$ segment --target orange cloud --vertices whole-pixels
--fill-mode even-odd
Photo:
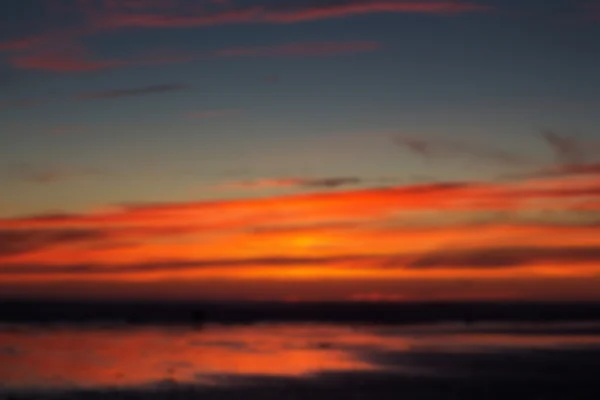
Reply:
[[[112,210],[86,214],[1,220],[0,226],[46,226],[135,225],[152,226],[169,224],[188,225],[191,218],[200,225],[212,229],[220,226],[229,227],[255,223],[265,224],[275,221],[279,224],[301,223],[305,224],[330,221],[385,218],[412,212],[438,211],[442,212],[477,211],[515,211],[538,210],[542,201],[545,209],[564,210],[577,209],[578,204],[587,203],[600,192],[600,182],[596,179],[544,179],[505,183],[455,182],[426,184],[304,194],[240,200],[155,204],[137,204],[116,207]]]
[[[131,205],[77,215],[61,215],[0,219],[0,231],[6,239],[0,253],[0,280],[103,279],[134,281],[185,279],[200,281],[208,279],[240,280],[259,279],[286,281],[313,279],[351,280],[356,279],[482,279],[490,276],[532,278],[558,275],[583,278],[600,272],[600,238],[597,222],[575,218],[580,206],[594,207],[590,201],[600,196],[600,184],[597,180],[563,177],[498,184],[465,182],[402,186],[223,201]],[[563,216],[562,221],[545,220],[543,216],[528,221],[526,215],[550,208]],[[514,214],[512,220],[489,218],[478,222],[474,214],[487,215],[497,212]]]

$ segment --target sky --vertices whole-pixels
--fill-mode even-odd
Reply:
[[[600,300],[600,92],[600,2],[587,0],[322,0],[4,0],[0,5],[0,297],[40,297],[314,301],[329,300],[397,301],[458,300]]]

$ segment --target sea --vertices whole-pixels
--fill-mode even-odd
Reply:
[[[51,305],[39,304],[7,304],[0,315],[0,399],[379,399],[600,399],[600,320],[595,306],[506,306],[442,305],[432,306],[380,305],[243,306],[222,308],[210,318],[211,305],[203,305],[201,313],[194,307],[193,319],[164,317],[191,306],[171,304],[152,317],[151,306],[113,305],[107,314],[105,305]],[[146,318],[131,318],[137,306]]]

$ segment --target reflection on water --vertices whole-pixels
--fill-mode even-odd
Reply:
[[[406,327],[349,326],[302,324],[275,324],[247,326],[208,326],[201,329],[193,328],[140,327],[136,328],[80,328],[68,327],[40,328],[17,326],[0,328],[0,390],[32,389],[112,388],[138,386],[160,382],[205,385],[215,385],[226,381],[226,377],[300,377],[309,379],[323,373],[387,371],[407,375],[443,373],[435,370],[435,363],[427,368],[419,367],[419,357],[449,354],[479,354],[520,350],[575,348],[600,346],[600,336],[593,326],[518,327],[514,326],[465,327],[457,325]],[[395,354],[394,363],[387,362],[383,354]]]

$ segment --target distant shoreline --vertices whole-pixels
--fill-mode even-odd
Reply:
[[[438,302],[416,303],[372,303],[364,302],[328,303],[224,302],[204,302],[96,301],[53,301],[0,299],[0,323],[37,323],[42,324],[65,323],[118,323],[131,324],[200,325],[205,323],[246,324],[265,322],[311,322],[344,323],[407,324],[453,322],[468,324],[483,322],[525,322],[600,321],[600,303],[500,302]]]

